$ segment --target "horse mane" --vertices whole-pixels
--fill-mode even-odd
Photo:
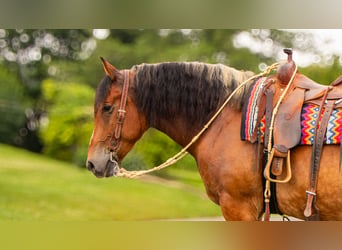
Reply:
[[[252,75],[252,72],[239,71],[233,68],[220,64],[209,64],[194,62],[169,62],[171,63],[147,64],[136,65],[132,69],[136,72],[134,79],[135,102],[140,111],[145,113],[148,122],[150,126],[155,127],[160,119],[171,119],[181,117],[191,125],[201,127],[205,124],[233,90],[241,83]],[[241,89],[234,97],[229,105],[235,109],[241,110],[250,84],[246,84],[249,85]]]

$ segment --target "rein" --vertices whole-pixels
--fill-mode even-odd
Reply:
[[[147,170],[137,170],[129,171],[119,166],[119,172],[114,176],[129,178],[133,178],[162,169],[174,164],[188,154],[187,149],[191,147],[199,138],[209,127],[219,115],[228,103],[236,93],[250,81],[262,76],[268,75],[272,70],[277,68],[280,63],[275,63],[266,68],[263,72],[253,76],[249,78],[243,82],[231,93],[213,116],[204,126],[201,131],[196,134],[188,144],[176,154],[168,159],[163,163],[157,166]],[[124,77],[124,83],[120,105],[118,112],[118,116],[117,123],[115,130],[112,137],[111,144],[115,144],[114,146],[110,146],[111,154],[111,160],[117,159],[117,153],[120,143],[120,135],[125,114],[125,108],[128,92],[129,79],[128,70],[125,70]],[[119,118],[122,114],[123,118]]]
[[[273,158],[274,152],[274,150],[272,150],[272,142],[274,126],[275,117],[278,112],[278,110],[284,98],[291,86],[296,74],[298,68],[295,64],[295,68],[287,85],[285,89],[281,95],[274,108],[273,107],[272,115],[269,128],[269,135],[267,145],[267,163],[263,174],[266,180],[264,194],[265,210],[264,221],[269,221],[270,217],[270,209],[269,207],[271,195],[271,182],[278,183],[284,183],[289,181],[291,177],[290,155],[289,151],[288,154],[287,161],[288,171],[288,175],[286,179],[281,181],[274,179],[271,178],[268,171]]]

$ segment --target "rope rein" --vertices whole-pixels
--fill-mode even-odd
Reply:
[[[277,62],[268,67],[262,72],[249,78],[243,82],[231,93],[213,116],[204,126],[201,131],[198,132],[187,145],[176,154],[168,159],[163,163],[157,166],[150,169],[144,170],[137,170],[129,171],[121,167],[120,167],[119,171],[116,176],[118,177],[133,178],[149,173],[166,168],[167,167],[174,164],[188,154],[187,150],[196,142],[199,138],[209,127],[219,115],[225,107],[235,94],[249,82],[259,77],[267,75],[273,70],[277,68],[281,63]],[[273,119],[274,121],[274,116]]]
[[[296,64],[295,65],[295,69],[287,85],[279,99],[273,109],[270,125],[269,130],[269,138],[267,146],[267,161],[271,161],[272,147],[272,142],[274,126],[274,121],[280,105],[291,86],[296,74],[298,68]],[[266,178],[264,194],[264,200],[267,208],[268,210],[268,205],[270,201],[271,193],[271,179],[267,178],[266,177],[264,172],[265,179]],[[269,211],[266,210],[264,220],[269,220]]]
[[[270,154],[272,147],[272,141],[273,135],[272,137],[274,127],[274,123],[275,117],[278,111],[280,105],[288,91],[291,86],[295,76],[298,68],[296,64],[295,65],[295,69],[285,89],[277,102],[275,107],[274,107],[271,119],[269,130],[270,130],[270,134],[267,148],[268,152],[268,154]]]

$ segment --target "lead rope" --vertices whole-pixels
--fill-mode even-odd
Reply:
[[[267,162],[271,160],[272,142],[274,125],[274,121],[280,105],[291,86],[295,76],[298,68],[296,64],[295,65],[295,69],[285,89],[280,97],[273,110],[272,116],[269,129],[269,134],[267,150],[268,151],[267,160]],[[271,190],[270,185],[271,180],[266,178],[266,182],[264,194],[265,210],[264,221],[269,221],[270,219],[270,211],[269,206],[271,194]]]
[[[277,62],[266,68],[263,72],[253,76],[249,78],[243,82],[232,92],[221,106],[214,115],[205,125],[199,133],[195,135],[189,143],[185,147],[172,157],[171,157],[163,163],[157,166],[147,170],[137,170],[129,171],[121,167],[120,167],[119,171],[116,176],[120,177],[131,178],[135,178],[139,176],[159,170],[163,169],[169,166],[174,164],[188,154],[187,149],[191,147],[198,139],[209,127],[214,121],[222,111],[234,95],[243,87],[250,81],[262,76],[269,75],[272,70],[277,68],[281,63]]]

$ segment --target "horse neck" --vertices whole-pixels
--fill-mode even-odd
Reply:
[[[204,134],[199,137],[192,147],[189,148],[189,153],[195,156],[197,151],[197,146],[201,144],[200,142],[207,141],[208,137],[217,138],[221,134],[229,131],[230,137],[233,135],[239,139],[240,133],[239,131],[240,127],[241,112],[236,110],[229,107],[226,107],[219,115],[214,121],[207,129]],[[184,148],[205,126],[201,127],[190,126],[188,121],[184,121],[184,119],[178,118],[180,119],[160,120],[157,127],[153,127],[166,134],[172,139]]]
[[[190,131],[186,125],[186,121],[183,121],[183,119],[176,118],[172,118],[168,120],[164,119],[160,119],[156,124],[154,128],[164,133],[170,137],[170,138],[183,147],[187,145],[191,139],[194,133]]]

